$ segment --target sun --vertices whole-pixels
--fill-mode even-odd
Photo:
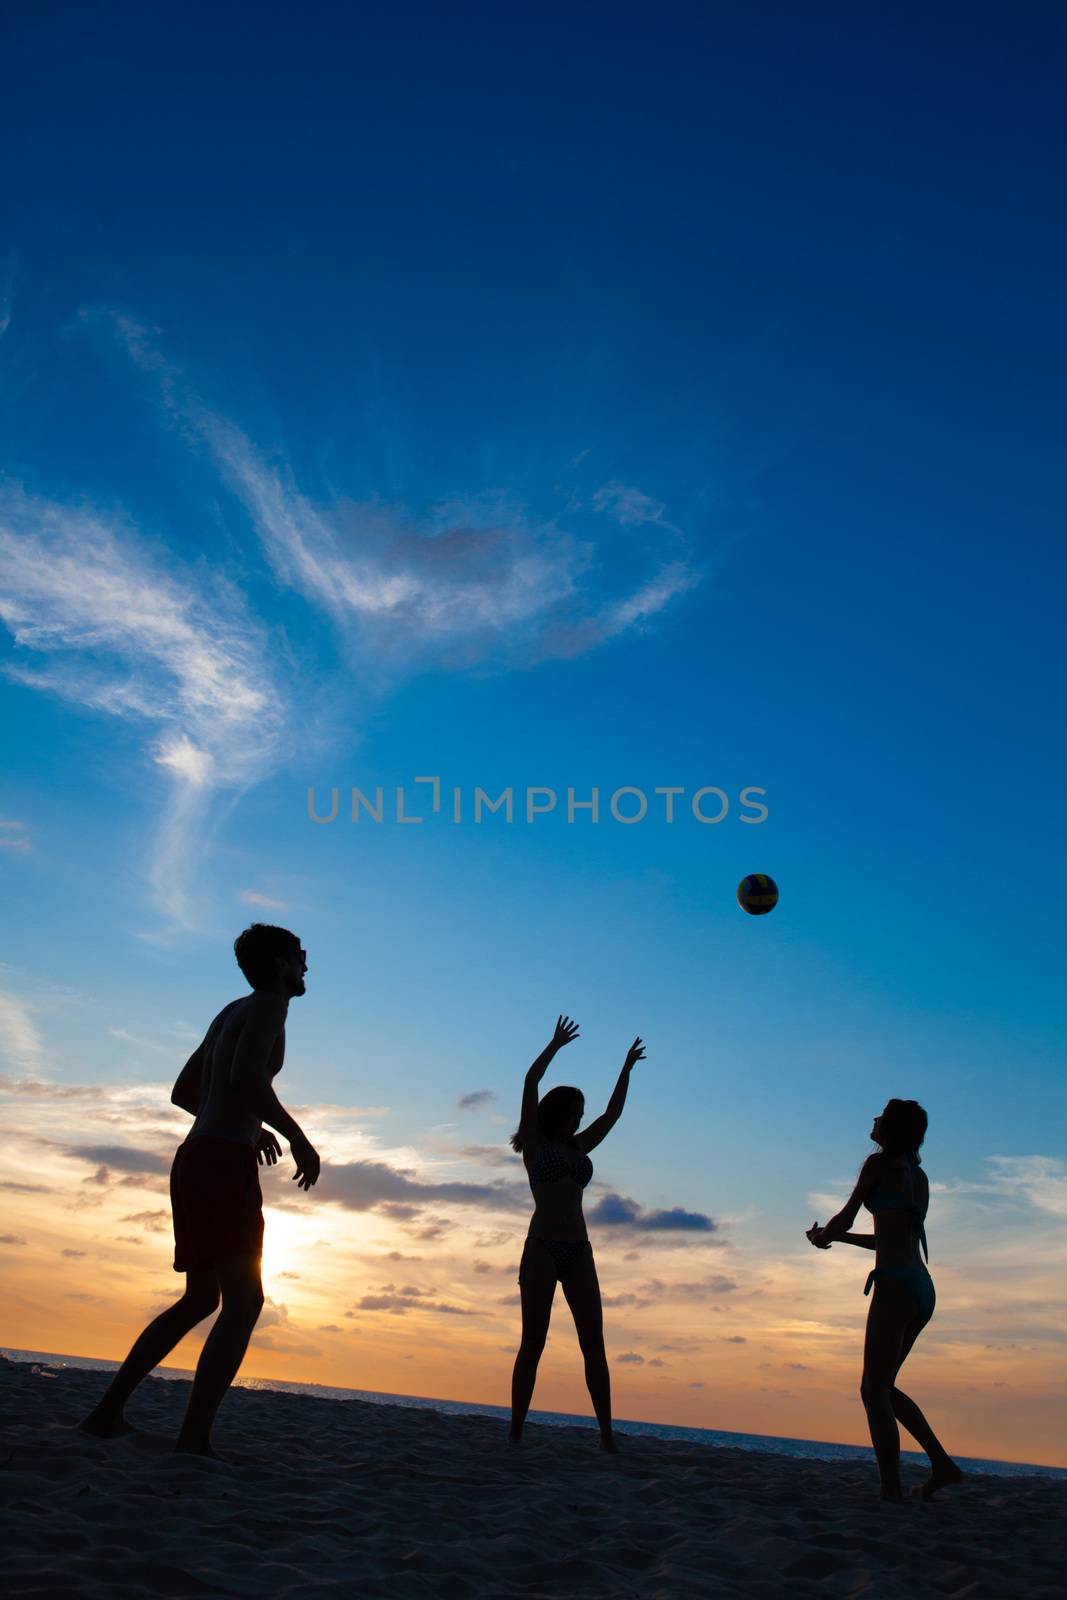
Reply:
[[[284,1273],[299,1273],[309,1248],[308,1227],[306,1220],[289,1212],[264,1207],[265,1230],[262,1263],[262,1274],[265,1291],[273,1298],[279,1298],[274,1291],[275,1281]]]

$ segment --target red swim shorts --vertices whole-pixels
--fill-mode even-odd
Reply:
[[[264,1228],[257,1156],[253,1148],[227,1138],[200,1136],[188,1139],[177,1149],[171,1169],[170,1185],[175,1241],[174,1271],[185,1272],[209,1267],[223,1260],[248,1254],[261,1255]]]

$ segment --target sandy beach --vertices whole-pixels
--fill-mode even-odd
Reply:
[[[0,1371],[0,1435],[6,1592],[39,1600],[128,1600],[148,1596],[327,1596],[582,1597],[771,1596],[967,1597],[1058,1597],[1065,1559],[1063,1483],[1037,1478],[975,1477],[934,1503],[890,1507],[879,1502],[874,1464],[825,1463],[623,1436],[617,1458],[599,1452],[596,1431],[531,1425],[521,1447],[509,1447],[497,1421],[238,1388],[224,1402],[217,1439],[230,1464],[173,1455],[171,1444],[189,1389],[185,1381],[149,1379],[129,1409],[138,1431],[112,1441],[91,1440],[74,1427],[101,1390],[102,1374],[3,1361]]]

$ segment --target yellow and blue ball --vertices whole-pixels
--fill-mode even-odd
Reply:
[[[742,909],[752,915],[761,915],[770,912],[776,905],[779,897],[777,886],[772,878],[764,874],[750,874],[741,880],[737,890],[737,900]]]

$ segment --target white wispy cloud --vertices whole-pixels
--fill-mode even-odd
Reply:
[[[371,508],[345,507],[329,518],[315,509],[277,470],[262,464],[243,435],[214,419],[206,424],[207,436],[226,475],[246,505],[277,577],[320,605],[342,623],[387,624],[423,640],[482,629],[492,633],[533,620],[574,594],[578,577],[590,554],[579,542],[553,528],[532,529],[521,525],[481,528],[461,522],[425,535],[412,530],[397,515]]]
[[[0,991],[0,1051],[7,1064],[22,1072],[35,1072],[41,1069],[44,1054],[43,1047],[28,1008],[23,1001],[7,992]]]
[[[110,1026],[107,1031],[109,1035],[124,1043],[135,1046],[139,1050],[148,1049],[154,1052],[165,1056],[171,1060],[175,1060],[176,1052],[174,1044],[165,1044],[133,1033],[121,1026]]]
[[[993,1156],[988,1158],[992,1170],[992,1183],[998,1193],[1023,1196],[1039,1209],[1067,1219],[1067,1164],[1057,1158],[1038,1155],[1016,1157]]]
[[[255,890],[245,889],[240,892],[240,899],[246,904],[269,909],[282,910],[286,908],[284,902]]]
[[[187,872],[194,842],[207,820],[207,795],[216,788],[236,789],[262,777],[277,756],[285,722],[282,696],[269,667],[266,630],[250,616],[240,594],[221,574],[183,571],[153,552],[133,528],[88,506],[60,504],[9,485],[0,490],[0,617],[20,649],[48,659],[45,666],[9,662],[4,669],[9,678],[112,716],[154,724],[145,752],[171,784],[156,839],[150,874],[161,907],[176,923],[191,923]]]
[[[395,663],[432,654],[446,666],[461,667],[494,655],[525,661],[587,650],[652,617],[700,579],[678,553],[666,564],[650,553],[651,575],[624,584],[622,593],[607,597],[592,592],[611,577],[611,563],[598,562],[597,547],[550,522],[539,521],[501,495],[449,502],[421,521],[396,508],[343,503],[322,509],[301,492],[288,468],[265,461],[242,431],[201,403],[160,353],[159,332],[127,316],[110,313],[113,329],[132,360],[159,383],[164,404],[206,443],[228,485],[244,505],[277,580],[323,610],[362,653]],[[594,503],[630,526],[651,522],[670,529],[662,505],[636,489],[613,483],[599,491]]]
[[[29,853],[32,847],[28,832],[28,825],[22,819],[0,818],[0,849],[16,853]]]
[[[950,1218],[954,1225],[960,1224],[979,1207],[982,1228],[986,1228],[991,1214],[1008,1215],[1011,1202],[1025,1202],[1054,1217],[1067,1219],[1067,1163],[1058,1157],[1035,1155],[1008,1157],[996,1155],[984,1158],[990,1170],[986,1176],[931,1182],[931,1205],[941,1219]],[[827,1191],[809,1192],[807,1204],[824,1221],[840,1209],[854,1186],[855,1178],[842,1182],[837,1194]]]
[[[667,521],[665,504],[656,500],[641,489],[613,480],[599,487],[593,496],[593,505],[597,511],[609,514],[623,526],[639,526],[645,524],[657,524],[674,531],[672,524]]]
[[[204,846],[244,789],[263,778],[284,759],[291,727],[287,696],[272,663],[268,630],[251,614],[242,592],[216,567],[185,567],[115,513],[44,498],[13,484],[0,489],[0,618],[15,640],[16,656],[2,667],[10,680],[115,718],[146,725],[145,757],[167,786],[151,847],[148,878],[156,903],[173,925],[196,926],[195,877]],[[499,496],[450,502],[418,520],[395,508],[347,503],[318,507],[299,489],[287,467],[268,462],[239,429],[204,405],[162,352],[160,331],[120,312],[83,312],[84,323],[103,322],[140,370],[150,375],[185,440],[206,445],[223,479],[243,503],[275,578],[332,620],[347,650],[358,654],[370,678],[433,664],[456,670],[488,659],[512,664],[577,655],[649,622],[701,579],[676,544],[669,562],[644,548],[630,552],[625,577],[591,543]],[[622,524],[670,527],[661,504],[633,487],[612,483],[599,490],[595,503]],[[0,828],[0,849],[26,851],[27,834]],[[313,736],[322,739],[338,713],[326,705]]]
[[[699,576],[683,561],[673,561],[664,566],[655,576],[629,596],[605,605],[598,614],[604,638],[611,637],[658,613],[676,596],[695,586],[699,581]]]

